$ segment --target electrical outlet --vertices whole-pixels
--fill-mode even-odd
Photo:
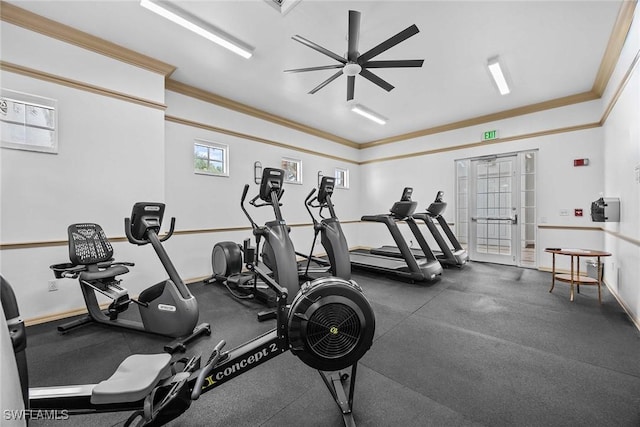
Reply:
[[[48,291],[50,292],[59,290],[58,289],[58,285],[57,280],[49,280],[48,283]]]
[[[569,214],[569,210],[567,209],[561,209],[559,214],[561,215],[559,216],[568,216]]]

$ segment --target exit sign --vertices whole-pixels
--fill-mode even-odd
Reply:
[[[490,131],[485,131],[483,134],[483,138],[482,140],[484,141],[496,139],[498,138],[498,131],[496,130],[488,130]]]

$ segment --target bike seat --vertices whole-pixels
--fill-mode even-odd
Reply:
[[[91,399],[91,404],[111,404],[127,402],[135,402],[143,399],[150,394],[158,382],[169,366],[171,361],[171,355],[165,353],[160,354],[138,354],[127,357],[118,367],[111,377],[97,384],[93,389]]]
[[[128,268],[122,265],[114,265],[116,266],[111,266],[103,270],[97,271],[85,271],[81,272],[78,276],[80,280],[90,281],[106,279],[115,277],[129,272]]]

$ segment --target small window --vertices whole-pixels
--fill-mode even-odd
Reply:
[[[58,149],[56,126],[57,128],[56,100],[9,90],[2,88],[0,99],[0,131],[2,147],[25,150],[52,153],[57,153]]]
[[[302,167],[301,160],[294,159],[288,158],[282,158],[281,166],[285,173],[284,180],[289,183],[302,184]]]
[[[200,140],[196,140],[194,147],[194,172],[198,174],[203,174],[221,176],[229,176],[229,150],[227,145]]]
[[[336,168],[335,171],[335,186],[336,188],[347,189],[349,188],[349,171],[348,169]]]

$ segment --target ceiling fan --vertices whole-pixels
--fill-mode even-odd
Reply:
[[[315,93],[343,74],[347,75],[347,101],[353,100],[355,88],[355,76],[360,75],[387,91],[391,91],[395,87],[373,73],[368,69],[380,68],[419,67],[423,65],[424,60],[381,60],[375,61],[371,59],[420,32],[415,24],[398,33],[362,54],[358,53],[358,43],[361,12],[350,10],[348,26],[348,50],[345,58],[323,47],[298,35],[291,38],[341,63],[339,64],[286,70],[284,71],[293,73],[332,69],[342,69],[311,90],[309,94]]]

